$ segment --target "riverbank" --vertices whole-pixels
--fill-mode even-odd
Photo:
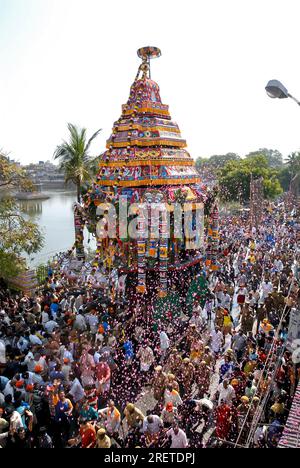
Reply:
[[[63,191],[59,190],[54,190],[43,192],[47,196],[47,200],[20,200],[19,203],[20,208],[27,218],[38,224],[45,237],[45,244],[42,250],[37,254],[27,257],[28,263],[31,268],[35,268],[42,264],[46,264],[56,253],[68,251],[72,247],[75,241],[74,226],[74,218],[73,207],[76,200],[76,192],[67,190]],[[97,247],[91,238],[90,240],[87,231],[85,234],[86,242],[86,246]]]
[[[39,200],[41,201],[46,200],[50,198],[49,196],[42,192],[19,192],[14,195],[15,198],[20,201]]]

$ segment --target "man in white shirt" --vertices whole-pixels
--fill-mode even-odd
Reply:
[[[60,348],[60,354],[61,360],[66,359],[68,359],[72,364],[74,361],[74,359],[72,349],[72,345],[70,344],[68,348],[66,346],[62,345]]]
[[[202,314],[202,308],[199,302],[200,301],[195,301],[194,304],[193,309],[193,313],[197,313],[196,314],[201,316]]]
[[[0,317],[2,320],[2,322],[8,326],[10,326],[11,325],[11,321],[8,315],[7,314],[4,310],[0,310]]]
[[[40,367],[42,370],[43,373],[47,368],[46,360],[38,353],[37,352],[34,356],[34,359],[29,361],[29,364],[27,364],[27,368],[29,372],[34,372],[36,371],[36,367]]]
[[[76,331],[83,332],[87,330],[87,325],[85,319],[83,315],[79,313],[76,317],[74,324],[74,328]]]
[[[41,340],[35,335],[31,333],[29,337],[30,343],[34,346],[42,346],[43,344]]]
[[[149,415],[148,417],[144,419],[142,431],[147,434],[151,435],[158,434],[160,430],[163,426],[164,425],[162,420],[159,416],[155,415]]]
[[[222,306],[223,307],[230,311],[231,309],[231,298],[229,294],[227,293],[229,292],[225,292],[223,299]]]
[[[36,300],[33,304],[33,312],[35,315],[39,315],[41,312],[41,306],[38,300]]]
[[[232,402],[235,397],[235,392],[234,388],[230,385],[229,384],[228,380],[225,379],[218,387],[218,389],[217,393],[219,396],[218,400],[218,404],[221,405],[222,401],[228,405],[231,406]]]
[[[161,331],[160,334],[160,343],[161,355],[161,359],[164,360],[170,345],[170,341],[168,335],[163,331]]]
[[[118,432],[121,424],[121,415],[119,411],[115,406],[114,401],[110,400],[107,407],[98,411],[98,413],[101,419],[104,423],[106,429],[109,434],[114,434]]]
[[[118,284],[118,292],[121,297],[125,298],[126,288],[126,283],[127,275],[123,275],[119,277]]]
[[[173,406],[177,408],[178,406],[182,405],[183,402],[181,398],[179,393],[174,389],[173,390],[172,385],[169,385],[166,389],[164,393],[164,398],[165,404],[172,402]]]
[[[86,323],[87,323],[90,329],[91,334],[96,335],[98,331],[99,327],[99,319],[97,315],[96,316],[96,311],[91,311],[90,313],[85,316]]]
[[[101,353],[101,347],[100,347],[96,348],[96,350],[94,356],[93,356],[95,364],[99,364],[102,354]]]
[[[65,298],[64,297],[60,303],[60,307],[63,312],[65,312],[69,307],[69,303],[67,299]]]
[[[49,314],[44,310],[41,315],[42,323],[43,327],[49,320]]]
[[[211,335],[211,345],[212,351],[216,354],[220,353],[221,350],[224,344],[224,338],[223,334],[217,326],[215,329],[216,330],[212,330]]]
[[[55,329],[59,328],[59,326],[56,321],[52,320],[49,320],[46,324],[45,322],[44,328],[47,332],[47,333],[51,334],[53,333]]]
[[[75,299],[74,306],[75,311],[79,311],[79,309],[83,304],[83,297],[84,296],[80,295]]]
[[[18,341],[17,346],[17,347],[21,352],[23,354],[28,350],[29,346],[29,341],[24,338],[24,336],[21,336]]]
[[[21,416],[18,411],[14,411],[11,416],[10,421],[10,430],[16,432],[20,429],[24,427],[23,422]]]
[[[29,351],[25,358],[24,363],[27,367],[28,371],[33,372],[36,364],[34,360],[34,356],[32,352],[30,351]]]
[[[216,291],[216,296],[218,303],[219,306],[223,306],[221,305],[223,304],[225,295],[223,291],[218,291],[217,293]]]
[[[42,385],[44,382],[42,376],[36,373],[27,371],[23,375],[26,385],[31,384],[37,384]]]
[[[78,378],[75,378],[71,384],[71,387],[69,392],[70,394],[73,398],[75,403],[77,403],[82,400],[85,396],[85,392]]]
[[[266,299],[273,291],[273,286],[270,280],[267,281],[262,283],[263,299]]]
[[[284,267],[283,263],[280,258],[277,258],[274,262],[274,267],[275,267],[277,271],[282,272],[282,271]]]
[[[150,368],[154,361],[154,354],[151,348],[145,342],[145,345],[140,348],[138,352],[137,357],[140,358],[140,368],[141,372],[148,372]]]
[[[13,399],[14,395],[14,389],[13,382],[11,379],[6,385],[3,391],[3,395],[6,397],[6,396],[11,395]]]
[[[187,437],[185,433],[182,429],[180,429],[178,425],[175,425],[174,427],[167,432],[167,436],[171,438],[171,447],[169,448],[180,449],[184,449],[188,447],[188,442]]]
[[[202,316],[202,309],[199,305],[198,307],[194,307],[193,312],[193,314],[189,322],[190,325],[195,325],[197,330],[200,331],[202,327],[203,323]]]

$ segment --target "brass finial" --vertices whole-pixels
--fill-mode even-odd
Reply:
[[[143,60],[143,63],[140,65],[136,79],[136,81],[139,77],[141,72],[143,73],[142,77],[143,79],[150,78],[151,78],[151,73],[150,60],[152,59],[159,58],[161,55],[161,51],[159,48],[155,47],[148,46],[146,47],[140,48],[137,53],[139,57]]]

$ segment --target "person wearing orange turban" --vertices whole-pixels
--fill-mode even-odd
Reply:
[[[43,371],[43,369],[41,365],[36,365],[34,369],[34,372],[37,374],[41,374]]]
[[[18,387],[19,389],[23,387],[24,385],[24,380],[18,380],[15,385],[17,389]]]

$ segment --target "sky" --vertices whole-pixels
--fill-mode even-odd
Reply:
[[[171,0],[154,0],[150,2],[113,0],[0,0],[0,146],[14,159],[24,164],[34,161],[51,160],[55,148],[67,135],[67,122],[87,128],[90,135],[100,128],[104,129],[92,148],[93,155],[102,154],[114,123],[120,117],[122,104],[126,102],[140,62],[136,53],[139,47],[150,45],[161,47],[162,57],[152,62],[152,78],[159,83],[163,103],[168,104],[173,120],[179,124],[191,154],[194,158],[233,152],[243,155],[263,147],[280,150],[285,156],[300,148],[300,110],[293,100],[272,100],[265,94],[265,85],[271,79],[280,79],[292,94],[300,98],[299,22],[300,12],[300,0]]]

